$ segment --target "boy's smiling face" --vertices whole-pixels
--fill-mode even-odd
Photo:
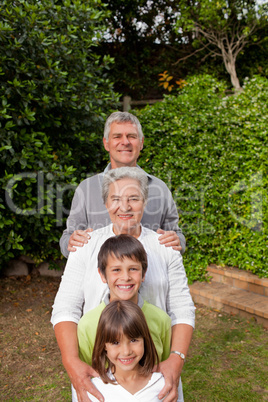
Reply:
[[[99,269],[99,273],[103,282],[108,284],[110,291],[110,302],[114,300],[130,300],[137,304],[138,302],[138,291],[144,279],[143,273],[142,266],[141,262],[126,257],[122,260],[118,259],[113,255],[109,255],[107,262],[106,271],[106,275],[101,274]]]

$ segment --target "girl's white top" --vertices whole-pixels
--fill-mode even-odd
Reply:
[[[105,402],[158,402],[164,399],[159,400],[158,396],[160,392],[163,388],[165,384],[164,378],[161,373],[155,372],[145,387],[140,390],[133,395],[120,385],[118,383],[112,384],[104,384],[100,378],[93,378],[91,381],[100,392],[104,396]],[[98,402],[98,399],[93,396],[92,394],[88,393],[89,399],[93,402]],[[72,398],[72,402],[78,402],[78,400],[75,392],[73,392]],[[111,375],[112,379],[114,377]]]

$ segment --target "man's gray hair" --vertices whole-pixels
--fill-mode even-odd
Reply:
[[[141,168],[137,167],[119,167],[121,168],[111,169],[105,174],[103,178],[102,189],[102,197],[105,205],[108,198],[110,183],[111,184],[121,179],[129,178],[138,181],[140,188],[141,193],[144,201],[146,204],[148,197],[148,178],[145,172]]]
[[[131,124],[136,126],[137,128],[140,141],[142,141],[143,135],[144,137],[141,125],[137,117],[132,114],[128,112],[122,112],[118,111],[113,113],[107,118],[104,129],[104,137],[108,142],[110,129],[112,123],[115,122],[119,124],[124,123],[131,123]]]

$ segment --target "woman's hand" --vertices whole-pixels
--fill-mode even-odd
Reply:
[[[180,240],[176,232],[174,231],[165,231],[159,228],[157,231],[158,234],[162,234],[161,235],[158,240],[159,240],[159,242],[167,247],[171,247],[175,250],[180,251],[182,250],[182,248],[180,244]]]
[[[160,371],[163,375],[165,379],[165,386],[161,391],[158,397],[160,399],[165,397],[164,402],[177,402],[178,396],[178,390],[179,382],[184,362],[184,361],[181,357],[174,353],[171,353],[169,357],[164,361],[159,364],[159,368],[155,368],[155,371]],[[193,327],[187,324],[177,324],[172,327],[171,350],[174,351],[181,351],[186,357],[188,350],[191,340],[193,331]]]
[[[159,400],[165,397],[164,402],[177,402],[178,398],[178,389],[180,377],[183,365],[183,360],[178,356],[174,355],[170,355],[168,359],[160,363],[158,367],[159,368],[155,367],[155,371],[159,371],[163,374],[165,381],[165,385],[158,396]]]
[[[61,352],[62,362],[77,393],[77,398],[78,402],[89,402],[90,400],[87,395],[87,391],[96,397],[100,402],[104,402],[104,398],[91,381],[91,377],[95,377],[99,375],[92,367],[80,360],[78,351],[77,328],[77,324],[70,321],[64,321],[55,325],[54,329],[57,341]]]
[[[103,402],[104,400],[102,395],[93,384],[91,381],[91,377],[95,377],[99,375],[92,367],[87,364],[83,362],[78,358],[69,362],[69,363],[65,362],[65,367],[74,388],[75,388],[77,396],[77,402],[87,402],[91,401],[87,394],[87,390],[91,394],[95,396],[99,401]]]

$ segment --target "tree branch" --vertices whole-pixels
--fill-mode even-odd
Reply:
[[[174,64],[173,62],[173,65],[177,65],[180,62],[186,60],[199,52],[207,48],[208,46],[209,48],[210,43],[207,44],[203,46],[203,47],[196,50],[190,54],[177,60]]]

